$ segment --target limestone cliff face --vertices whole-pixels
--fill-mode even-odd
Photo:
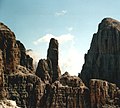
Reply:
[[[4,63],[5,73],[9,73],[14,72],[14,71],[16,67],[16,65],[19,65],[20,60],[19,53],[19,49],[16,43],[16,41],[14,33],[6,26],[2,23],[0,23],[0,48],[2,51],[3,61]]]
[[[89,90],[83,83],[80,79],[79,77],[69,76],[65,74],[60,77],[60,81],[55,81],[55,82],[51,84],[47,84],[45,89],[46,91],[43,97],[44,100],[42,102],[40,106],[42,108],[90,108],[89,94]],[[67,79],[63,81],[64,78],[65,78]],[[72,82],[73,81],[75,82]]]
[[[98,28],[98,32],[93,35],[93,38],[91,44],[90,49],[89,49],[87,54],[85,54],[85,62],[83,66],[83,68],[80,75],[84,82],[88,85],[89,85],[89,83],[90,79],[94,78],[106,80],[110,82],[112,82],[116,84],[120,87],[120,52],[120,22],[117,21],[111,18],[107,18],[103,19],[101,23],[100,23]]]
[[[15,74],[7,75],[5,80],[6,80],[5,87],[4,87],[7,92],[7,98],[13,100],[15,100],[18,106],[22,108],[37,108],[40,104],[40,100],[41,100],[43,95],[44,95],[45,88],[45,84],[42,82],[40,78],[33,74],[28,71],[28,69],[22,66],[17,66],[17,68]]]
[[[5,72],[6,74],[15,72],[16,68],[17,65],[21,65],[26,67],[27,68],[31,70],[33,70],[33,66],[32,62],[33,62],[32,58],[28,55],[26,55],[26,50],[24,46],[21,42],[16,40],[14,33],[6,26],[2,23],[0,23],[0,48],[2,51],[3,60],[4,64]]]
[[[112,107],[110,108],[115,108],[120,106],[120,89],[115,85],[117,84],[110,83],[104,80],[95,79],[91,79],[90,82],[90,98],[91,108],[107,108]]]

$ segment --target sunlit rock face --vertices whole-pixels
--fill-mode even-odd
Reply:
[[[120,106],[120,89],[115,85],[117,84],[110,83],[104,80],[95,79],[91,79],[90,82],[90,86],[89,84],[90,88],[90,98],[91,108],[107,108],[112,107],[110,108],[115,108],[119,106]]]
[[[19,49],[16,43],[16,41],[14,33],[6,26],[2,23],[0,23],[0,48],[2,51],[4,65],[5,71],[5,73],[15,72],[14,71],[16,67],[16,65],[19,65],[20,61],[19,53]]]
[[[104,19],[103,19],[101,23],[100,23],[98,28],[98,32],[93,35],[93,38],[91,44],[90,49],[89,49],[87,54],[85,54],[85,62],[82,69],[81,74],[78,76],[81,76],[82,80],[84,81],[86,85],[90,85],[89,84],[90,79],[94,78],[106,80],[110,82],[112,82],[116,84],[120,87],[120,22],[117,21],[111,18],[106,18]]]
[[[15,72],[16,68],[17,65],[21,65],[26,67],[27,68],[31,70],[33,70],[33,66],[32,62],[33,62],[32,58],[28,55],[26,54],[26,50],[24,46],[21,42],[16,40],[15,34],[5,25],[2,23],[0,23],[0,48],[2,51],[3,61],[6,75],[7,73],[11,73]]]
[[[9,100],[3,99],[5,100],[0,100],[0,108],[21,108],[17,106],[15,101],[11,100]]]
[[[4,85],[4,67],[3,60],[2,51],[0,49],[0,90],[2,90]]]

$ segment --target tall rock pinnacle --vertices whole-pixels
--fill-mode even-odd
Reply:
[[[48,82],[50,82],[51,83],[56,81],[57,79],[58,81],[61,75],[61,72],[59,67],[58,60],[59,56],[58,58],[59,54],[58,49],[59,45],[57,40],[53,38],[51,38],[49,45],[49,47],[47,53],[47,60],[43,59],[39,60],[39,61],[36,71],[36,75],[40,77],[42,80],[43,81],[47,83]]]
[[[90,49],[89,49],[87,54],[85,54],[85,62],[83,66],[83,68],[80,75],[84,82],[88,85],[90,79],[95,78],[106,80],[110,82],[116,83],[120,88],[120,85],[120,50],[120,22],[117,21],[111,18],[107,18],[103,19],[101,23],[100,23],[98,28],[98,32],[93,35],[93,38],[91,44]]]
[[[52,74],[52,80],[53,82],[59,78],[61,74],[61,73],[58,63],[58,52],[59,54],[58,49],[58,41],[56,39],[52,38],[51,39],[49,45],[47,57],[47,59],[51,61],[53,73],[52,72],[53,76]]]

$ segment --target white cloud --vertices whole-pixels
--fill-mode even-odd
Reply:
[[[39,54],[38,53],[33,51],[34,50],[28,50],[27,49],[26,54],[30,55],[36,62],[38,60]]]
[[[36,46],[37,45],[40,43],[47,42],[48,43],[52,37],[53,38],[54,38],[58,40],[60,44],[68,41],[72,41],[74,38],[74,36],[70,34],[64,34],[59,36],[55,36],[51,34],[46,34],[46,35],[40,38],[33,42]]]
[[[68,13],[67,12],[66,10],[61,10],[63,11],[57,12],[56,11],[55,16],[63,16]]]
[[[70,33],[73,29],[73,27],[67,27],[67,29]]]
[[[68,41],[72,41],[74,38],[74,36],[70,34],[66,34],[56,37],[56,40],[57,38],[60,44]]]
[[[35,41],[34,42],[35,45],[37,45],[41,46],[38,44],[42,43],[42,45],[43,45],[47,44],[47,48],[48,48],[48,44],[51,38],[54,38],[58,40],[59,44],[59,63],[62,73],[62,74],[66,71],[67,71],[72,75],[78,75],[78,72],[80,72],[84,61],[84,54],[80,54],[82,53],[76,48],[75,47],[75,43],[74,38],[76,37],[70,34],[65,34],[58,36],[56,36],[52,34],[46,34],[46,35],[42,37]],[[39,51],[42,51],[38,53],[41,54],[44,52],[43,50],[42,50]],[[36,57],[37,59],[39,58],[37,57]],[[40,49],[40,47],[38,48]],[[34,55],[36,55],[35,53]],[[46,49],[45,51],[46,52]]]
[[[35,69],[36,69],[38,61],[39,61],[40,57],[39,53],[36,52],[32,50],[28,50],[27,49],[26,54],[33,58],[33,65]]]
[[[42,42],[49,42],[51,38],[55,38],[55,36],[51,34],[46,34],[46,35],[40,38],[33,42],[36,46],[37,45]]]
[[[74,44],[70,44],[69,42],[68,46],[69,44],[69,49],[63,49],[61,50],[66,50],[65,53],[66,51],[65,55],[63,52],[60,56],[60,61],[59,59],[60,65],[62,72],[63,73],[66,71],[70,73],[72,75],[79,75],[77,74],[81,72],[79,71],[81,71],[84,60],[84,54],[83,54],[77,50],[74,46]]]

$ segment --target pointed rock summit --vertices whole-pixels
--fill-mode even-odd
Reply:
[[[0,22],[0,29],[1,31],[6,30],[11,31],[7,26]]]
[[[101,23],[100,23],[98,28],[98,32],[93,35],[93,38],[91,44],[90,49],[89,49],[87,54],[85,54],[85,62],[83,66],[83,68],[81,72],[81,75],[79,75],[88,86],[89,84],[90,79],[94,78],[106,80],[110,82],[112,82],[116,84],[120,87],[120,52],[120,22],[111,18],[106,18],[104,19],[103,19]]]

